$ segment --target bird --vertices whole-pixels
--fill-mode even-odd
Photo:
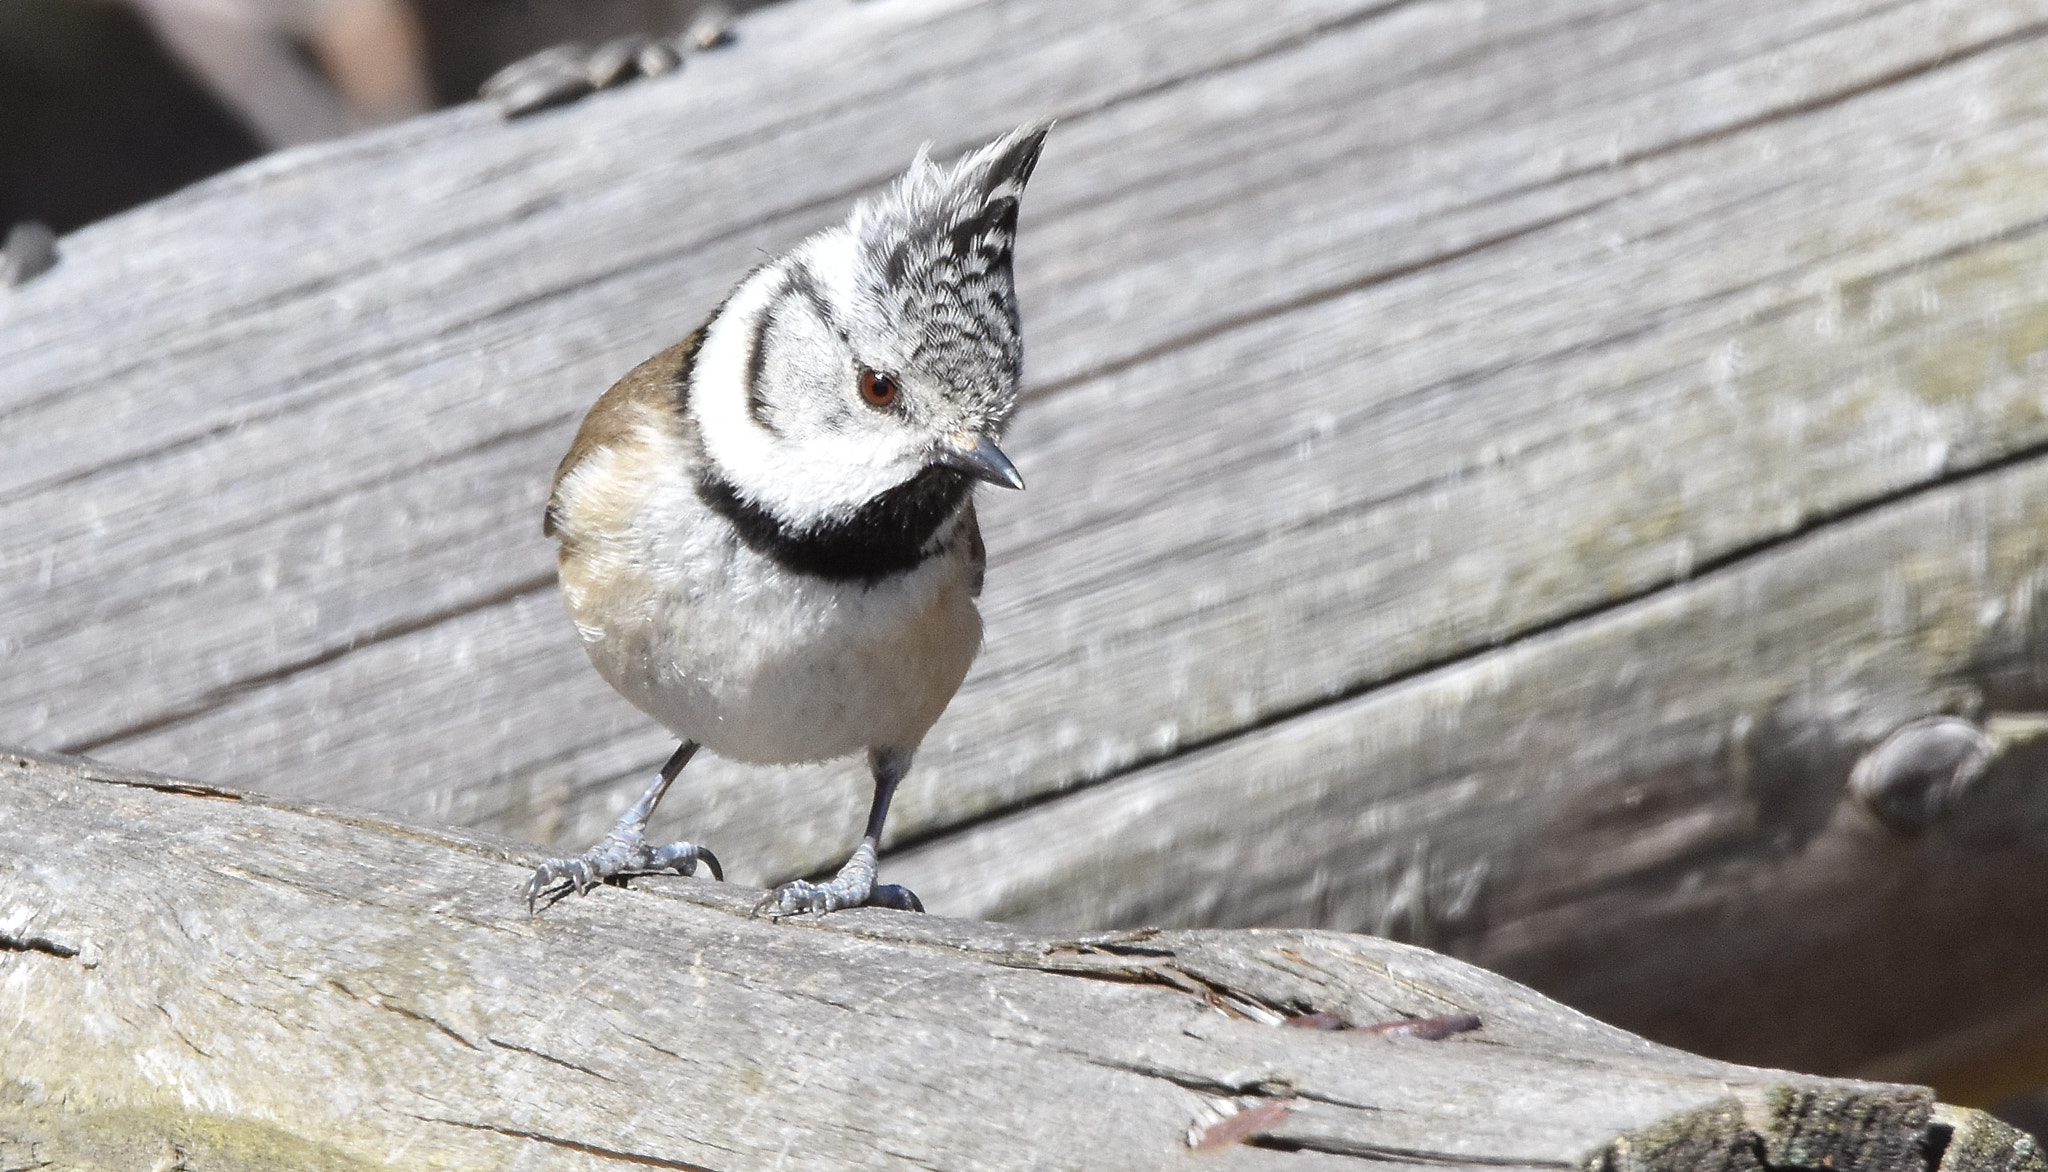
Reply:
[[[877,853],[891,800],[924,737],[956,693],[983,641],[978,605],[987,561],[973,502],[978,484],[1022,490],[1021,473],[998,445],[1019,399],[1023,352],[1012,261],[1019,207],[1051,122],[1024,124],[945,166],[931,161],[929,143],[891,186],[855,204],[846,218],[748,272],[697,331],[629,372],[594,404],[557,470],[542,529],[556,540],[560,592],[579,639],[598,673],[628,700],[679,738],[680,746],[613,828],[583,854],[540,863],[524,888],[529,909],[638,873],[724,871],[711,850],[689,841],[650,845],[647,819],[700,747],[737,762],[793,765],[865,752],[874,790],[862,840],[831,880],[782,883],[753,909],[777,918],[867,905],[924,911],[914,892],[876,881]]]

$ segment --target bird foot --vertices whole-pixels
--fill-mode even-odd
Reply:
[[[821,884],[800,880],[786,883],[770,891],[753,909],[750,918],[765,914],[773,919],[809,913],[821,914],[857,906],[885,907],[922,913],[925,909],[916,895],[901,885],[875,883],[876,857],[873,843],[865,840],[832,880]]]
[[[615,827],[604,839],[578,857],[550,859],[539,866],[524,888],[531,915],[544,897],[551,903],[566,896],[571,889],[581,896],[599,884],[621,877],[672,870],[685,876],[694,875],[700,861],[707,866],[715,879],[724,880],[721,864],[709,849],[685,841],[650,847],[638,826]]]

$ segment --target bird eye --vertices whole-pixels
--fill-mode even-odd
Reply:
[[[859,389],[864,400],[873,407],[884,408],[894,403],[898,393],[898,386],[895,380],[889,376],[871,370],[863,369],[859,381]]]

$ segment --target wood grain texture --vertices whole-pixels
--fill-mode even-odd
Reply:
[[[2039,925],[2038,845],[1828,847],[1841,773],[1897,717],[2048,710],[2024,683],[1993,689],[1971,656],[1995,645],[2005,680],[2030,680],[2043,650],[2018,611],[1973,628],[1969,607],[2030,606],[2031,506],[1990,509],[1977,530],[1926,503],[2025,468],[2046,443],[2048,3],[1606,0],[1076,4],[802,0],[748,17],[736,49],[693,59],[686,72],[508,126],[473,107],[266,161],[66,239],[62,266],[0,302],[0,738],[580,846],[600,833],[673,746],[589,671],[560,612],[537,520],[549,473],[586,405],[619,373],[682,336],[757,257],[838,216],[928,138],[953,151],[1039,114],[1060,117],[1024,207],[1018,254],[1032,394],[1009,441],[1033,489],[986,500],[988,649],[899,794],[891,834],[934,908],[1066,923],[1325,923],[1434,940],[1693,1046],[1848,1070],[1946,1030],[1899,1000],[1947,978],[1913,929],[1963,905],[1941,932]],[[851,847],[867,797],[857,763],[768,772],[699,759],[661,816],[756,882],[829,868]],[[1717,962],[1719,999],[1690,999],[1659,963],[1710,984],[1682,926],[1750,915],[1767,880],[1802,891]],[[1800,913],[1868,928],[1871,1000],[1829,997]],[[1742,1025],[1751,949],[1825,1011],[1768,1039]],[[2009,941],[2011,962],[1948,985],[1961,1019],[1988,1021],[2036,953]],[[1894,591],[1910,513],[1955,574],[1924,595]],[[1788,748],[1767,794],[1739,751],[1747,736]],[[1648,939],[1678,940],[1641,971],[1611,962]],[[2006,549],[1996,584],[1969,577],[1989,549]],[[1866,581],[1835,583],[1829,566],[1861,560]],[[1095,819],[1131,829],[1114,857]]]
[[[1180,1168],[1189,1140],[1242,1106],[1263,1110],[1252,1140],[1201,1155],[1216,1168],[1481,1167],[1623,1169],[2041,1170],[2032,1142],[1976,1113],[1936,1106],[1922,1089],[1740,1068],[1652,1045],[1457,961],[1386,941],[1322,932],[1127,932],[1073,938],[876,910],[780,924],[746,918],[749,892],[691,879],[603,889],[529,919],[517,894],[524,852],[499,842],[70,761],[0,757],[0,913],[0,1150],[67,1167],[143,1167],[166,1151],[211,1169],[476,1168]],[[1284,1027],[1285,1014],[1325,1013],[1355,1025],[1476,1013],[1480,1028],[1440,1040]]]
[[[1857,1069],[1909,1048],[1945,1023],[1896,1008],[1932,996],[1961,1020],[2037,999],[2048,943],[2035,928],[2048,901],[2048,758],[2042,617],[2048,610],[2048,466],[2031,460],[1829,526],[1641,603],[1158,765],[891,858],[890,875],[952,912],[1034,925],[1303,925],[1372,932],[1444,948],[1661,1039],[1800,1068]],[[1845,784],[1859,755],[1914,717],[1965,712],[1999,744],[1991,770],[1922,838],[1898,835],[1849,798]],[[1797,1009],[1798,1027],[1759,1006],[1758,989]]]

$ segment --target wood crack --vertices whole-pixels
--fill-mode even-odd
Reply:
[[[80,948],[42,935],[11,935],[0,931],[0,951],[43,954],[62,959],[76,959],[80,953]]]
[[[468,1050],[480,1052],[480,1048],[470,1041],[459,1032],[429,1015],[387,1000],[380,995],[367,996],[357,993],[340,980],[330,979],[325,984],[349,999],[396,1015],[405,1019],[426,1025],[458,1043]],[[487,1039],[495,1043],[496,1039]]]
[[[1090,1065],[1160,1080],[1185,1089],[1205,1094],[1227,1097],[1254,1097],[1283,1101],[1299,1097],[1292,1082],[1276,1078],[1232,1079],[1173,1070],[1151,1063],[1110,1058],[1094,1055],[1082,1055]]]
[[[595,1070],[539,1050],[495,1037],[487,1037],[487,1041],[493,1046],[506,1050],[524,1054],[583,1074],[607,1082],[617,1081]]]
[[[469,614],[498,606],[551,587],[556,580],[553,571],[520,579],[489,593],[426,614],[384,625],[336,645],[210,690],[185,703],[135,723],[60,746],[60,753],[86,754],[132,737],[144,735],[215,711],[251,689],[277,682],[335,661],[352,652],[410,635]]]
[[[1453,1156],[1423,1150],[1349,1140],[1339,1137],[1290,1138],[1259,1133],[1243,1141],[1249,1146],[1281,1151],[1309,1151],[1379,1162],[1415,1164],[1453,1168],[1479,1166],[1509,1168],[1571,1168],[1571,1164],[1561,1161],[1533,1161],[1525,1158],[1467,1154]]]
[[[161,1001],[153,1001],[152,1005],[164,1020],[171,1034],[195,1053],[204,1058],[211,1059],[215,1056],[200,1046],[181,1028],[176,1019]]]
[[[678,1170],[682,1172],[720,1172],[708,1166],[636,1152],[602,1146],[545,1133],[479,1122],[414,1114],[410,1117],[426,1122],[497,1134],[512,1138],[536,1142],[604,1159],[646,1167]]]

